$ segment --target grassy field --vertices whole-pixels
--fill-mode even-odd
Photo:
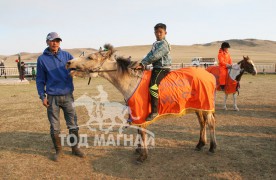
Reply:
[[[49,134],[49,125],[45,109],[42,105],[37,95],[35,82],[31,81],[30,85],[0,86],[1,97],[0,102],[0,179],[51,179],[55,178],[62,179],[141,179],[149,178],[156,179],[275,179],[276,173],[276,90],[276,75],[261,75],[255,76],[245,75],[241,82],[240,96],[238,96],[238,105],[241,111],[237,112],[232,110],[232,97],[228,102],[228,111],[222,110],[223,95],[220,91],[217,95],[216,113],[217,123],[216,133],[218,144],[217,152],[213,156],[208,153],[208,146],[201,152],[193,151],[199,137],[199,126],[195,115],[191,114],[175,119],[161,120],[149,126],[149,130],[155,133],[156,148],[150,150],[148,159],[142,166],[134,163],[137,156],[131,148],[117,147],[110,146],[106,147],[98,147],[82,148],[87,155],[84,160],[71,155],[69,146],[64,148],[65,155],[58,164],[49,159],[54,152]],[[86,79],[74,79],[75,85],[75,99],[86,93],[90,96],[99,95],[96,86],[102,84],[109,96],[109,100],[124,103],[123,96],[108,82],[100,78],[93,79],[89,87]],[[77,112],[79,119],[79,124],[83,124],[88,120],[86,109],[77,106]],[[67,132],[63,115],[61,121],[63,131]],[[79,133],[88,133],[88,129],[81,129]]]

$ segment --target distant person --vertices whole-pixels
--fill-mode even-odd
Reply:
[[[162,23],[159,23],[155,25],[154,30],[156,38],[157,41],[155,42],[154,43],[151,50],[143,60],[141,61],[140,66],[144,69],[147,65],[152,64],[153,66],[152,73],[149,90],[151,95],[151,106],[152,111],[146,119],[146,121],[150,121],[154,119],[158,114],[158,86],[163,78],[169,73],[171,66],[172,61],[170,56],[170,52],[171,48],[170,45],[165,38],[165,37],[167,33],[166,29],[166,25]]]
[[[18,64],[17,65],[19,76],[20,81],[21,79],[21,75],[20,70],[21,72],[20,67],[20,63],[18,59],[17,59],[14,61]]]
[[[225,89],[226,79],[228,71],[228,69],[232,67],[232,60],[228,51],[228,50],[230,47],[229,43],[227,42],[223,42],[221,45],[221,49],[220,47],[218,55],[219,65],[219,74],[220,72],[219,79],[220,87],[223,92]]]
[[[20,80],[24,80],[25,78],[25,63],[23,62],[21,62],[20,67]]]
[[[35,80],[36,72],[35,68],[33,66],[32,68],[32,80]]]
[[[72,146],[72,154],[80,157],[84,157],[84,154],[80,150],[78,146],[79,138],[76,111],[75,112],[73,92],[74,91],[73,80],[65,66],[68,61],[73,59],[73,56],[69,53],[60,49],[60,43],[62,40],[56,32],[52,32],[47,35],[46,40],[48,47],[44,50],[43,54],[38,57],[37,64],[37,74],[36,81],[38,94],[43,104],[47,109],[47,113],[50,124],[50,132],[51,136],[56,152],[54,156],[54,161],[58,161],[59,158],[62,153],[61,141],[60,134],[60,119],[59,115],[62,108],[66,122],[67,127],[69,130],[69,134],[74,134],[77,138],[77,142],[75,142],[75,138],[71,137],[70,140],[71,143],[77,145]]]
[[[7,79],[6,74],[5,67],[4,60],[1,60],[0,65],[0,76],[1,78],[3,74],[6,80],[6,77]]]

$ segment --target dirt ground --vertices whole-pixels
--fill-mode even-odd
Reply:
[[[45,110],[37,96],[35,81],[27,85],[0,86],[0,124],[0,179],[7,179],[85,179],[144,179],[148,178],[157,179],[276,179],[276,95],[276,75],[260,75],[254,76],[246,75],[242,78],[240,94],[238,100],[239,112],[233,111],[232,98],[228,100],[228,111],[222,110],[223,93],[217,92],[216,110],[217,126],[216,132],[218,145],[216,153],[212,156],[208,152],[209,144],[200,153],[194,150],[199,137],[199,126],[195,115],[191,114],[178,118],[161,120],[149,126],[149,130],[155,133],[156,148],[149,150],[149,157],[144,164],[138,165],[134,163],[137,156],[132,148],[116,147],[111,146],[105,147],[98,147],[82,148],[87,157],[83,159],[71,156],[69,147],[64,147],[65,155],[60,162],[54,162],[50,159],[54,151],[49,134],[49,125]],[[75,99],[86,93],[90,96],[99,95],[96,86],[102,84],[108,95],[109,100],[124,103],[123,97],[113,86],[101,78],[92,79],[91,85],[87,86],[87,79],[74,79],[75,85]],[[84,108],[77,107],[77,112],[79,119],[79,124],[84,124],[88,117]],[[61,121],[63,132],[67,132],[63,115]],[[81,129],[79,133],[87,133],[88,129]]]

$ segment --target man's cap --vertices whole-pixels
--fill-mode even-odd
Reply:
[[[59,35],[55,32],[51,32],[47,35],[46,40],[46,41],[50,40],[51,41],[55,39],[59,39],[61,42],[62,40]]]

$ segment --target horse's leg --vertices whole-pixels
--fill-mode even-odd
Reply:
[[[223,109],[226,110],[227,110],[226,102],[228,97],[228,94],[225,93],[224,101],[224,105]]]
[[[138,139],[139,141],[138,145],[137,143],[137,148],[135,150],[136,153],[141,154],[142,152],[141,148],[141,144],[140,139]],[[141,134],[141,130],[139,129],[137,130],[138,132],[137,131],[138,135],[143,136]]]
[[[207,116],[207,121],[210,131],[210,147],[209,151],[213,153],[215,152],[216,146],[216,142],[215,129],[215,125],[216,121],[213,113],[208,113]]]
[[[147,136],[146,132],[144,128],[143,127],[140,131],[141,133],[141,137],[143,142],[141,143],[142,145],[141,149],[141,153],[139,157],[137,159],[137,163],[142,163],[146,160],[148,155],[147,142]]]
[[[237,93],[234,93],[233,95],[234,109],[235,111],[239,111],[239,107],[238,109],[237,104],[236,97],[237,99]]]
[[[206,121],[204,117],[203,116],[202,111],[197,111],[196,113],[200,126],[200,136],[199,141],[197,145],[195,150],[199,150],[198,151],[202,150],[203,146],[205,145],[207,141],[206,132]]]

